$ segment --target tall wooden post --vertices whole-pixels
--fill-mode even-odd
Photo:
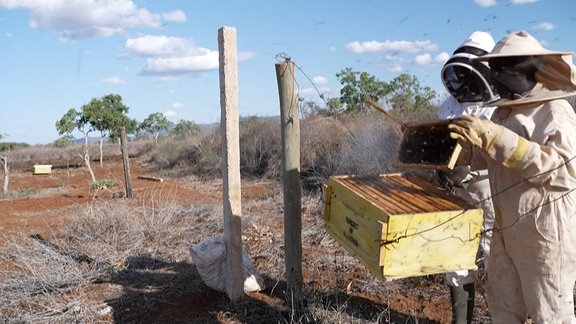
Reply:
[[[228,297],[235,302],[244,296],[243,279],[241,224],[241,197],[239,137],[238,88],[236,32],[235,28],[227,27],[221,27],[218,32],[219,56],[220,90],[221,120],[222,154],[223,198],[224,226],[224,240],[226,251],[225,271],[226,275],[226,290]]]
[[[287,60],[275,65],[280,99],[281,119],[282,147],[283,156],[282,160],[283,174],[284,212],[285,259],[288,287],[292,298],[300,301],[303,281],[302,270],[302,255],[301,232],[302,223],[301,216],[301,193],[300,170],[300,131],[298,101],[294,70],[294,63]]]
[[[129,155],[127,145],[127,137],[125,127],[120,127],[120,139],[121,149],[123,161],[124,170],[125,184],[125,194],[126,198],[133,198],[132,191],[132,186],[130,169],[129,160]]]

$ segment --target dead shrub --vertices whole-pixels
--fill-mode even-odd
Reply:
[[[166,272],[165,267],[180,267],[181,275],[173,282],[150,282],[147,286],[158,285],[157,289],[163,293],[155,298],[168,300],[194,272],[194,268],[182,261],[191,259],[187,247],[210,235],[222,235],[222,207],[217,205],[197,205],[186,207],[179,202],[170,188],[161,190],[155,187],[141,194],[139,200],[96,200],[73,216],[70,224],[58,231],[48,240],[37,235],[7,240],[0,249],[0,261],[2,268],[0,287],[0,319],[8,323],[24,322],[43,323],[78,323],[109,322],[110,307],[105,303],[86,296],[88,286],[97,282],[139,287],[139,275],[146,279],[151,271]],[[140,298],[139,294],[129,298]]]
[[[240,159],[241,173],[246,176],[259,177],[266,176],[276,178],[280,177],[281,155],[281,136],[280,121],[277,119],[251,117],[241,121],[239,130],[240,146]]]
[[[308,189],[319,188],[329,176],[335,174],[340,167],[344,152],[349,151],[349,129],[339,120],[330,117],[317,116],[313,116],[301,122],[301,159],[304,187]]]
[[[401,135],[400,125],[392,122],[381,114],[377,112],[369,114],[364,114],[353,118],[342,120],[349,132],[347,150],[342,153],[341,161],[334,173],[338,174],[373,175],[390,172],[393,168],[393,164]]]
[[[220,173],[220,158],[221,152],[219,130],[211,129],[207,129],[201,132],[196,132],[189,136],[185,136],[165,138],[149,152],[147,153],[146,158],[147,162],[153,164],[153,170],[171,176],[179,176],[196,175],[204,177],[213,177]]]

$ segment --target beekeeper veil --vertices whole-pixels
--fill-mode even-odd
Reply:
[[[469,36],[454,52],[452,57],[446,62],[441,71],[441,78],[444,85],[451,95],[460,102],[480,102],[487,103],[495,101],[499,98],[494,88],[489,81],[490,73],[489,69],[486,63],[475,60],[477,58],[490,52],[493,48],[495,43],[492,37],[489,33],[481,31],[476,31]]]
[[[491,81],[498,87],[500,95],[504,98],[496,103],[500,106],[542,101],[571,96],[576,94],[576,67],[572,61],[572,53],[547,50],[532,36],[525,31],[519,31],[507,35],[497,43],[491,53],[478,57],[476,61],[488,61],[491,71]],[[534,83],[529,87],[526,82]],[[527,80],[522,85],[522,79]]]

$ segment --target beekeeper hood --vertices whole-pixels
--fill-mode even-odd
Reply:
[[[475,61],[475,59],[490,52],[495,45],[495,41],[489,33],[481,31],[475,31],[454,51],[453,55],[445,64],[441,72],[441,78],[444,85],[454,98],[461,102],[492,102],[499,99],[494,88],[490,83],[488,79],[490,75],[488,65],[484,62]]]
[[[491,71],[491,81],[496,87],[502,99],[494,103],[494,105],[503,106],[546,101],[576,95],[576,67],[572,61],[572,53],[547,50],[532,36],[525,31],[519,31],[507,35],[498,42],[490,53],[477,58],[478,61],[488,61]]]

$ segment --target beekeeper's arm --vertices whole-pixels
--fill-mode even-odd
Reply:
[[[570,163],[574,157],[569,155],[576,151],[570,144],[570,134],[563,134],[562,131],[575,132],[566,128],[558,127],[557,123],[543,123],[543,128],[547,125],[554,125],[547,130],[547,138],[542,145],[528,140],[508,129],[487,120],[480,119],[474,116],[461,116],[453,121],[449,126],[451,137],[471,144],[483,150],[489,158],[493,159],[519,174],[525,179],[535,184],[546,186],[550,190],[573,190],[576,177],[575,163]]]

